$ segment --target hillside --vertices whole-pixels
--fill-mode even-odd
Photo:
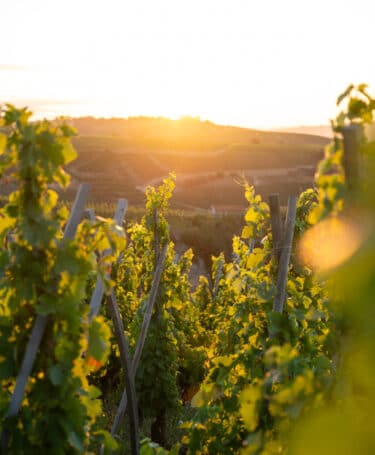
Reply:
[[[330,125],[326,124],[328,125],[305,126],[299,126],[282,128],[274,129],[274,131],[278,131],[286,133],[290,133],[305,134],[314,135],[331,138],[333,137],[332,129]]]
[[[172,204],[179,208],[191,208],[195,207],[207,209],[213,206],[216,210],[225,211],[237,210],[245,206],[242,187],[237,183],[245,178],[266,197],[270,192],[279,191],[284,199],[290,194],[311,185],[316,165],[329,139],[313,135],[258,131],[244,128],[217,125],[210,122],[188,117],[178,120],[141,117],[125,119],[97,119],[88,117],[71,119],[79,134],[73,141],[79,155],[77,160],[68,167],[72,177],[72,190],[83,180],[91,184],[93,198],[104,201],[112,201],[118,197],[126,197],[131,204],[137,205],[143,202],[143,190],[149,184],[156,184],[171,171],[177,173],[177,184]],[[68,191],[67,197],[71,197],[72,191]]]

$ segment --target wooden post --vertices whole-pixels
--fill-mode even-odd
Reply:
[[[114,216],[114,220],[121,228],[123,223],[128,205],[128,203],[126,199],[119,199],[118,202],[116,209],[116,211]]]
[[[222,278],[224,261],[223,258],[220,258],[220,260],[218,262],[217,272],[215,278],[215,280],[212,293],[212,298],[215,299],[217,295],[218,292],[220,279]]]
[[[153,309],[156,299],[166,256],[168,246],[166,244],[161,252],[158,262],[154,271],[153,281],[148,302],[142,324],[140,335],[138,338],[136,345],[135,353],[131,364],[130,373],[133,379],[134,380],[137,369],[138,368],[142,352],[147,335],[148,330],[151,319]],[[120,401],[111,430],[111,434],[112,436],[116,435],[126,410],[127,404],[127,393],[125,388]]]
[[[95,221],[95,212],[93,208],[89,208],[87,209],[86,209],[84,213],[86,218],[89,220],[94,221]]]
[[[140,451],[139,438],[139,432],[138,411],[136,394],[134,376],[130,370],[132,364],[131,359],[129,345],[125,333],[118,306],[116,297],[114,291],[112,290],[111,295],[107,297],[107,301],[109,310],[113,323],[115,335],[119,347],[121,364],[124,371],[125,387],[127,398],[129,405],[130,435],[130,439],[132,451],[132,455],[139,455]]]
[[[344,148],[343,163],[347,185],[349,192],[355,191],[358,187],[360,176],[360,162],[361,160],[360,155],[361,133],[362,135],[361,126],[357,124],[352,124],[343,127],[343,132],[342,130]]]
[[[127,391],[127,398],[129,402],[130,438],[132,455],[139,455],[140,451],[139,439],[139,424],[137,403],[134,379],[130,371],[131,363],[131,359],[129,345],[122,322],[114,290],[112,289],[111,293],[107,298],[107,303],[113,324],[116,341],[119,347],[121,364],[124,372],[125,387]],[[99,276],[94,291],[91,301],[91,318],[95,315],[99,313],[101,303],[104,293],[104,285]],[[114,217],[114,221],[121,226],[124,219],[127,207],[127,201],[124,199],[119,199]],[[95,221],[95,214],[93,209],[87,209],[86,214],[90,220]],[[104,453],[102,446],[101,453]]]
[[[282,250],[280,256],[279,267],[277,281],[277,291],[274,303],[273,310],[282,313],[286,296],[286,289],[288,273],[289,264],[292,246],[296,214],[297,196],[291,196],[288,200],[288,207],[287,212],[285,233],[282,245]]]
[[[271,222],[272,234],[273,250],[275,258],[279,263],[282,242],[283,238],[283,230],[280,211],[279,194],[271,194],[269,197],[270,208]]]
[[[98,277],[96,283],[95,288],[90,301],[90,306],[89,321],[91,322],[94,317],[99,313],[104,294],[104,283],[100,276]],[[126,199],[119,199],[116,209],[114,220],[117,224],[117,225],[122,226],[123,221],[126,211],[127,207],[127,203]],[[95,219],[95,216],[93,212],[87,212],[90,217]]]
[[[159,235],[157,231],[159,220],[159,214],[157,209],[155,209],[154,214],[154,225],[155,223],[154,232],[154,242],[155,246],[154,257],[154,267],[156,267],[160,253],[160,242]]]
[[[48,320],[48,316],[37,315],[36,319],[34,323],[29,341],[27,345],[19,373],[17,377],[15,388],[12,396],[10,402],[7,414],[7,417],[12,417],[18,414],[21,404],[27,382],[32,370],[40,344],[46,328]]]
[[[11,398],[6,416],[8,418],[13,417],[17,415],[21,406],[22,400],[28,379],[31,373],[39,347],[49,320],[49,316],[43,316],[38,314],[34,323],[29,341],[26,348],[19,373],[17,377],[15,387]],[[70,240],[74,238],[78,225],[83,217],[84,209],[88,197],[89,189],[89,185],[85,184],[81,184],[79,188],[67,223],[65,227],[63,241]],[[5,451],[8,444],[8,436],[4,430],[1,436],[2,449]]]
[[[81,184],[79,187],[68,221],[65,227],[64,232],[64,241],[69,240],[73,240],[78,226],[81,221],[83,217],[85,205],[86,205],[90,188],[89,184]]]
[[[255,247],[255,240],[253,239],[249,239],[248,244],[248,255],[252,254],[253,251]]]
[[[148,305],[147,305],[143,320],[140,334],[138,338],[134,355],[132,363],[132,372],[134,376],[140,360],[143,349],[151,319],[153,307],[155,303],[157,295],[162,272],[163,270],[168,245],[165,245],[160,254],[158,263],[155,270],[154,274],[153,281],[150,293]]]

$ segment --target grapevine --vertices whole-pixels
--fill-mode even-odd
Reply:
[[[75,239],[62,242],[62,232],[68,213],[64,207],[57,208],[58,196],[52,186],[67,187],[69,179],[62,166],[76,157],[69,139],[75,132],[66,125],[55,126],[46,121],[33,123],[29,121],[31,113],[25,109],[19,110],[8,105],[2,113],[1,119],[9,134],[1,137],[2,148],[0,157],[1,175],[9,175],[18,187],[9,197],[8,202],[0,211],[1,274],[0,279],[0,378],[1,382],[0,401],[0,420],[2,429],[9,434],[8,453],[33,453],[47,451],[51,453],[84,453],[95,440],[105,440],[114,445],[108,434],[95,427],[95,422],[101,411],[100,392],[88,382],[88,374],[106,361],[108,345],[108,327],[100,317],[88,324],[88,308],[84,301],[87,277],[97,269],[95,251],[101,251],[116,244],[117,233],[109,226],[100,228],[89,223],[82,224]],[[7,418],[8,404],[36,315],[48,316],[47,328],[28,383],[20,412],[17,416]]]

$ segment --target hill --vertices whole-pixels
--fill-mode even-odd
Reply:
[[[263,131],[215,124],[195,118],[187,117],[177,120],[143,117],[123,119],[100,119],[87,117],[69,119],[78,131],[78,136],[72,140],[78,152],[78,159],[70,165],[68,169],[72,176],[72,186],[66,195],[69,199],[78,184],[83,181],[91,184],[93,198],[99,201],[113,201],[119,197],[126,197],[132,205],[143,204],[143,191],[148,184],[156,184],[171,171],[177,173],[177,184],[172,203],[176,208],[196,208],[209,209],[214,206],[214,211],[237,211],[246,205],[243,196],[243,188],[237,183],[247,179],[264,196],[276,191],[280,192],[283,200],[290,194],[312,185],[315,168],[329,139],[313,135]]]
[[[274,131],[278,131],[288,133],[306,134],[319,136],[331,138],[333,137],[332,129],[330,125],[317,125],[315,126],[302,126],[290,127],[274,129]]]

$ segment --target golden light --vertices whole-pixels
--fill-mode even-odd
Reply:
[[[299,255],[304,263],[319,272],[324,272],[339,266],[352,257],[362,244],[365,238],[367,229],[352,220],[336,218],[332,217],[318,224],[305,233],[300,242],[299,249]]]
[[[11,45],[2,47],[0,67],[0,102],[11,102],[21,106],[27,105],[39,116],[52,117],[56,115],[122,117],[144,115],[176,118],[182,115],[199,116],[217,123],[259,128],[326,124],[335,111],[332,107],[338,90],[353,81],[374,80],[374,67],[368,59],[368,50],[363,44],[372,40],[372,20],[374,7],[370,0],[358,0],[355,5],[350,2],[317,0],[307,8],[304,2],[293,0],[263,2],[218,0],[163,0],[156,2],[145,0],[134,1],[66,0],[62,9],[49,0],[18,0],[1,3],[2,35],[11,38]],[[347,65],[347,55],[351,55],[351,64]],[[340,35],[340,47],[335,44]],[[340,21],[335,20],[340,10]],[[316,34],[316,23],[321,26]],[[357,18],[353,22],[353,10]]]

